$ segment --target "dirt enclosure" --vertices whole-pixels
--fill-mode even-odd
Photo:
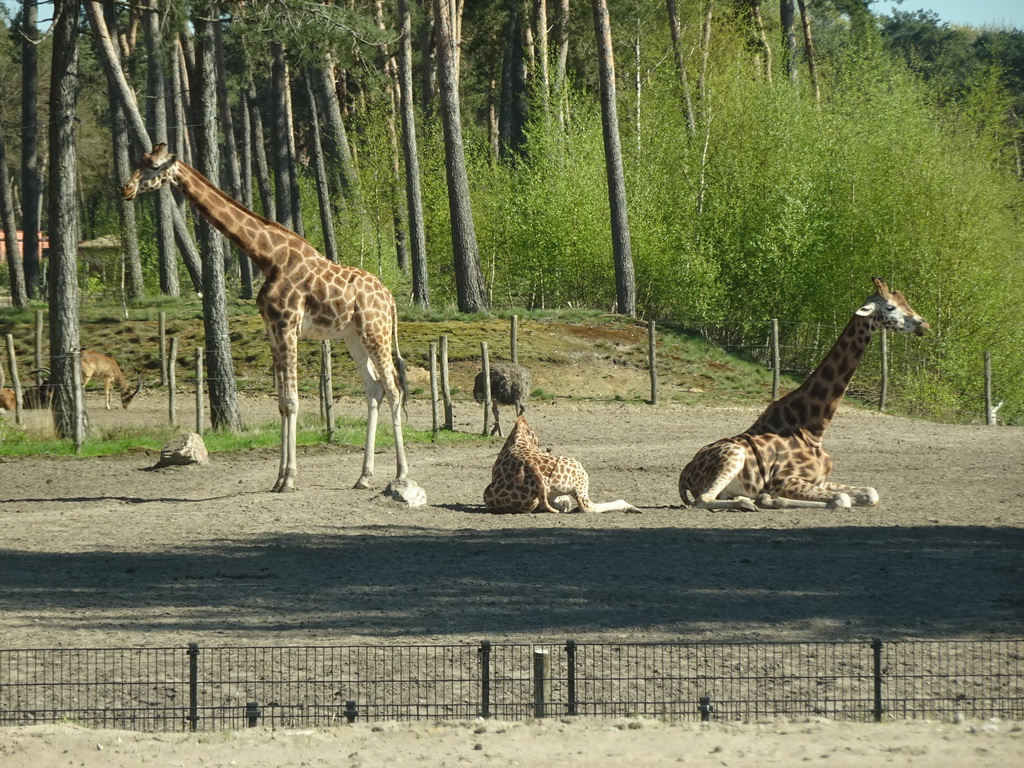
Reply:
[[[392,450],[378,453],[375,491],[352,490],[362,454],[349,448],[300,449],[297,494],[269,494],[276,473],[277,451],[214,457],[208,467],[150,470],[158,457],[145,452],[109,459],[16,459],[0,462],[0,648],[285,644],[444,643],[499,641],[813,640],[1019,637],[1024,631],[1024,433],[1021,429],[939,425],[843,407],[826,440],[839,482],[875,486],[881,497],[878,507],[848,511],[707,512],[681,509],[676,487],[679,470],[702,444],[750,426],[755,409],[560,401],[532,404],[528,415],[544,446],[579,459],[589,471],[594,500],[626,499],[642,509],[642,514],[492,515],[480,499],[501,440],[409,446],[411,476],[426,490],[429,506],[408,510],[377,495],[394,471]],[[885,737],[923,745],[900,764],[1008,765],[1023,753],[1020,727],[1001,725],[997,744],[966,743],[969,728],[950,725],[943,731],[873,731],[838,765],[876,764],[893,756]],[[719,759],[695,726],[665,731],[668,743],[708,745],[706,760],[654,755],[660,735],[629,749],[652,758],[645,764],[782,765],[817,752],[794,752],[778,734],[801,730],[784,725],[750,726],[739,747],[719,734],[734,760]],[[627,727],[566,724],[558,749],[578,743],[578,754],[541,751],[552,732],[508,727],[535,765],[620,765],[602,745],[616,731],[622,748],[636,738]],[[300,765],[299,758],[258,759],[278,736],[264,732],[201,754],[150,742],[130,754],[177,755],[180,765],[205,764],[236,764]],[[0,761],[25,754],[24,765],[67,765],[71,759],[40,760],[50,750],[95,749],[96,737],[43,731],[0,730]],[[454,726],[436,736],[435,764],[518,764],[512,759],[481,759],[499,738]],[[423,764],[410,742],[406,751],[384,749],[394,734],[360,731],[365,756],[338,765]],[[90,416],[96,426],[122,419],[158,421],[166,404],[151,395],[124,411],[106,412],[90,392]],[[480,408],[464,402],[455,409],[457,430],[479,432]],[[245,419],[275,419],[272,398],[245,402]],[[421,428],[431,423],[426,403],[413,402],[410,421]],[[120,765],[108,743],[103,761],[74,760],[75,765]],[[430,739],[427,728],[402,729],[409,740]],[[775,763],[754,745],[778,742]],[[809,728],[835,746],[831,725]],[[362,403],[339,402],[339,412],[360,414]],[[332,738],[316,734],[296,739],[306,744]]]

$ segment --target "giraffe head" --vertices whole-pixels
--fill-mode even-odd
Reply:
[[[901,292],[890,290],[881,278],[873,277],[872,280],[876,288],[876,293],[866,301],[865,305],[855,312],[858,316],[870,318],[874,328],[881,328],[898,332],[911,332],[917,335],[924,335],[930,328],[929,324],[911,308]]]
[[[143,155],[140,165],[134,172],[122,189],[122,197],[127,200],[133,200],[138,194],[154,191],[168,183],[174,183],[177,171],[176,156],[168,151],[165,144],[158,144],[150,152]]]
[[[526,420],[525,415],[520,415],[506,440],[506,445],[511,446],[522,446],[535,448],[539,448],[539,439],[536,433],[529,425]]]

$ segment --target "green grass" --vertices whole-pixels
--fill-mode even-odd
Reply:
[[[57,456],[97,457],[142,452],[159,452],[162,446],[182,431],[172,427],[150,428],[142,427],[112,430],[88,437],[77,454],[72,441],[66,440],[32,438],[10,423],[0,422],[0,457]],[[251,451],[266,449],[277,450],[280,444],[280,423],[275,421],[256,425],[237,433],[209,430],[202,436],[210,454]],[[326,426],[315,416],[310,415],[299,420],[296,442],[298,446],[346,445],[362,449],[367,422],[346,417],[338,418],[333,439],[329,443]],[[479,435],[441,430],[434,436],[429,430],[419,430],[404,426],[403,433],[406,444],[437,442],[453,442],[488,439]],[[383,447],[393,446],[394,441],[390,426],[381,425],[377,430],[376,445]]]

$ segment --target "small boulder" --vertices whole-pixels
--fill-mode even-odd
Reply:
[[[164,445],[161,450],[161,456],[154,468],[161,468],[171,466],[186,466],[196,464],[202,465],[209,463],[209,455],[204,442],[202,436],[196,433],[183,433],[176,438]]]
[[[397,479],[388,484],[382,495],[387,498],[403,504],[411,508],[416,508],[426,505],[427,501],[425,492],[418,484],[413,481],[408,479],[398,480]]]

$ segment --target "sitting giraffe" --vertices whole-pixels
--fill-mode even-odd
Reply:
[[[537,434],[528,424],[524,415],[520,415],[499,454],[492,469],[492,481],[484,490],[484,502],[491,510],[514,513],[542,511],[552,513],[569,512],[577,505],[582,512],[627,512],[636,513],[640,510],[623,500],[597,504],[591,501],[588,494],[589,478],[581,464],[573,458],[557,456],[540,448]]]
[[[872,279],[877,290],[854,315],[824,360],[799,388],[771,403],[750,429],[734,437],[725,438],[701,448],[679,475],[679,492],[685,505],[706,509],[732,509],[831,508],[846,509],[855,506],[875,506],[879,497],[875,488],[850,486],[827,482],[833,463],[821,443],[874,331],[880,328],[923,335],[929,327],[898,291],[891,292],[883,281],[878,277]]]

